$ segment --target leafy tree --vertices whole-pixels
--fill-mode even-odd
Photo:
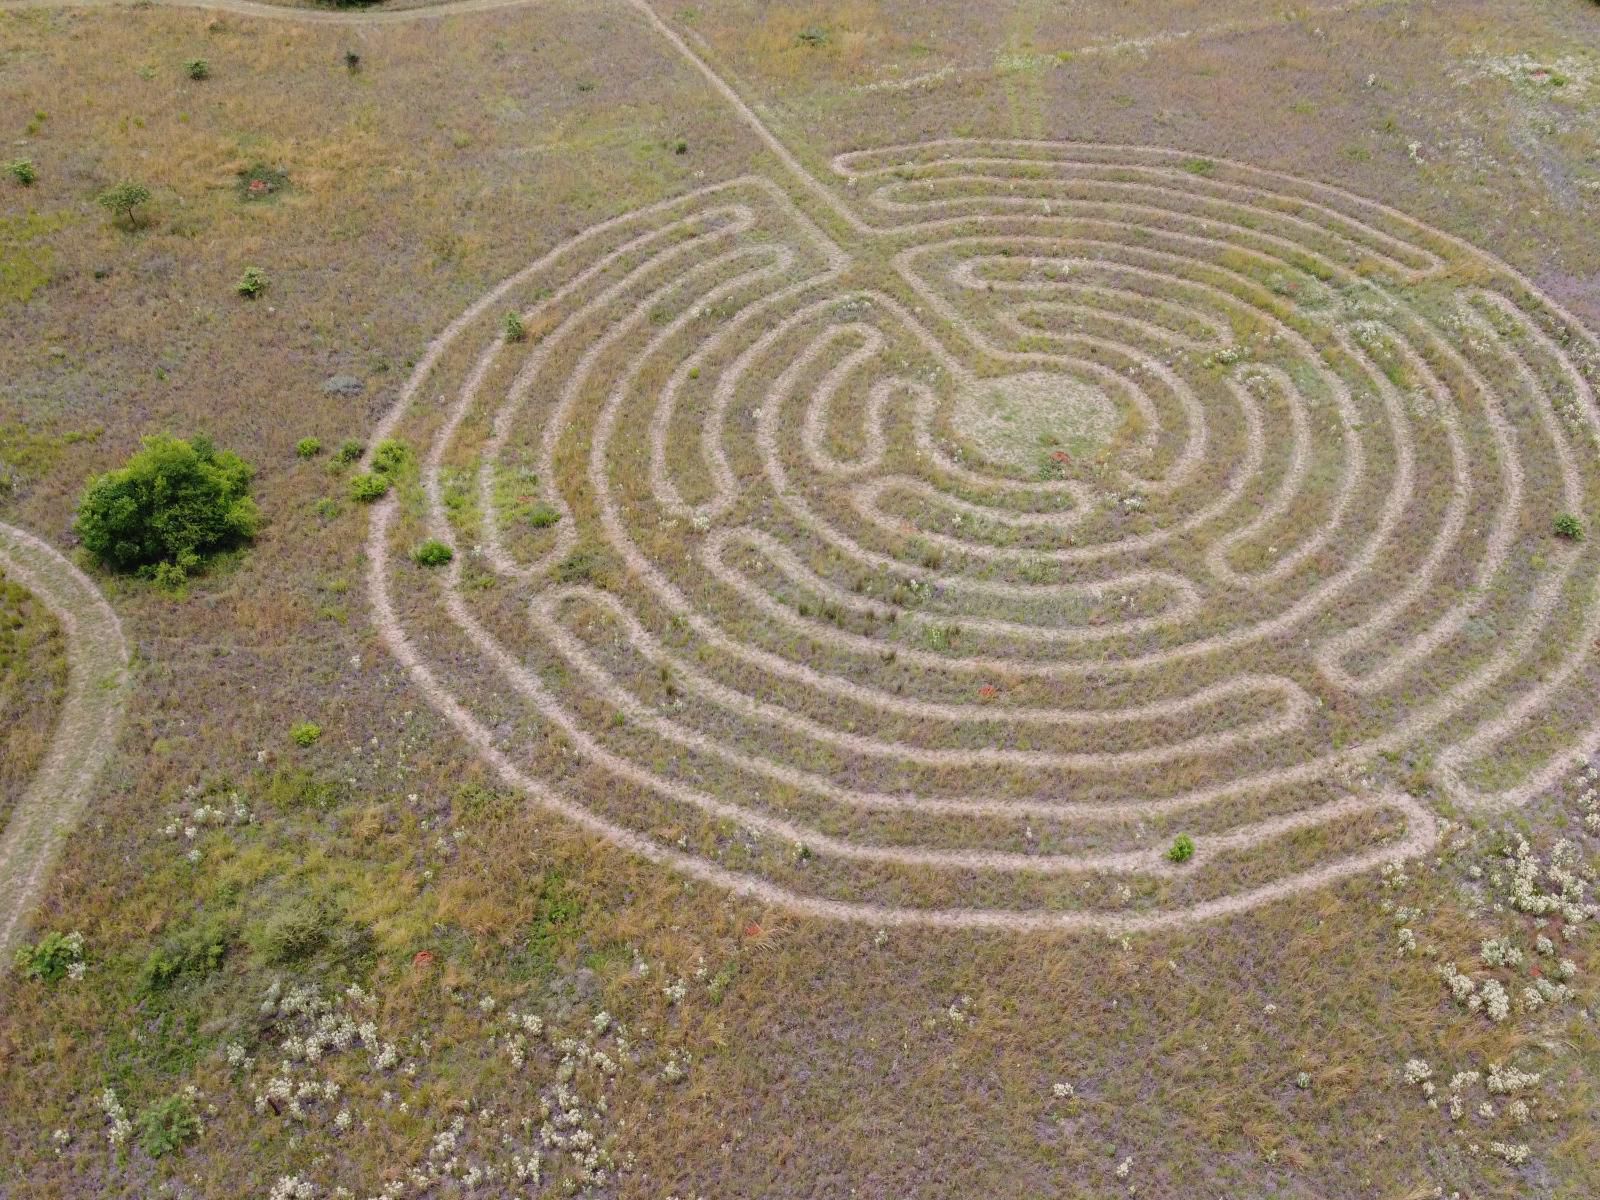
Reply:
[[[131,230],[136,224],[135,209],[151,199],[151,191],[147,186],[133,181],[123,181],[104,191],[97,196],[97,203],[111,211],[124,216]]]
[[[231,452],[216,451],[204,437],[188,441],[161,434],[144,440],[144,447],[124,467],[93,479],[80,501],[76,527],[85,547],[109,567],[151,574],[164,565],[185,573],[199,566],[205,554],[251,539],[260,523],[258,509],[248,494],[253,468]]]

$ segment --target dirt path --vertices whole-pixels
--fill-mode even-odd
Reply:
[[[60,623],[68,643],[69,673],[67,693],[49,753],[0,835],[0,961],[6,958],[26,927],[26,920],[51,872],[56,856],[92,797],[94,784],[117,741],[129,677],[129,651],[117,616],[88,577],[46,542],[16,527],[0,524],[0,568],[44,603]]]

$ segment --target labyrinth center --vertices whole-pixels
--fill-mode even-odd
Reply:
[[[944,142],[842,155],[833,166],[852,213],[836,239],[775,182],[750,176],[610,220],[564,242],[476,303],[431,346],[382,431],[420,449],[421,487],[377,513],[370,581],[391,641],[434,702],[502,776],[605,837],[700,877],[832,916],[958,924],[1137,927],[1223,912],[1430,848],[1438,802],[1463,810],[1523,803],[1599,740],[1600,549],[1552,534],[1555,515],[1599,512],[1593,338],[1505,265],[1390,208],[1305,180],[1156,149],[1069,144]],[[413,566],[408,551],[430,535],[457,548],[447,572]],[[1182,867],[1161,853],[1180,832],[1199,848]],[[527,337],[502,336],[514,310]]]

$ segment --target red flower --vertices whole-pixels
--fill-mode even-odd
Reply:
[[[985,683],[978,690],[978,694],[981,699],[987,701],[995,699],[999,694],[999,689],[993,684]]]
[[[1057,449],[1051,453],[1051,459],[1058,463],[1065,463],[1071,461],[1071,457],[1067,451],[1061,449]]]
[[[421,970],[425,969],[432,964],[434,957],[433,953],[427,950],[423,950],[416,953],[413,958],[412,963],[414,969]]]

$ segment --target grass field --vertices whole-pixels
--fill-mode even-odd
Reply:
[[[0,8],[0,133],[37,179],[0,178],[0,518],[71,553],[77,496],[153,433],[202,434],[253,463],[261,533],[174,588],[82,562],[120,620],[134,662],[117,744],[24,937],[82,933],[51,979],[0,975],[0,1196],[79,1196],[1110,1197],[1589,1197],[1600,1191],[1600,1039],[1593,982],[1600,851],[1600,257],[1600,8],[1584,0],[1259,4],[540,1],[496,10],[341,24],[159,5]],[[65,636],[36,598],[0,580],[0,824],[45,757],[66,684]],[[94,202],[123,178],[152,191],[130,222]],[[388,493],[368,505],[351,488],[377,466]]]

